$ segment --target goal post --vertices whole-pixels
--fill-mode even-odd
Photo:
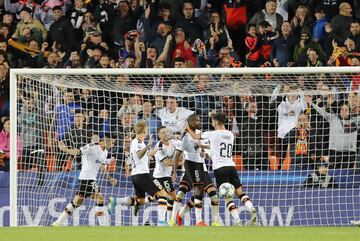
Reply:
[[[359,171],[357,129],[360,122],[356,118],[360,111],[360,67],[355,67],[291,67],[287,68],[256,68],[122,69],[10,69],[10,143],[11,147],[10,186],[10,226],[50,225],[73,197],[77,189],[78,166],[77,159],[59,147],[60,141],[65,147],[75,143],[69,132],[74,123],[75,113],[82,112],[84,125],[97,136],[110,132],[117,135],[117,142],[111,156],[111,175],[119,181],[116,187],[111,186],[103,174],[99,174],[100,187],[105,197],[131,195],[133,190],[130,178],[126,176],[125,143],[131,135],[131,127],[142,115],[144,102],[150,102],[155,114],[157,95],[164,102],[170,97],[174,97],[178,106],[194,111],[202,118],[204,131],[212,128],[207,112],[213,109],[223,112],[229,119],[228,128],[237,136],[232,154],[245,189],[252,198],[258,211],[261,224],[265,226],[348,226],[351,219],[360,219]],[[109,221],[109,225],[141,225],[156,222],[155,205],[148,205],[140,213],[141,217],[135,218],[128,207],[117,207],[116,212]],[[23,140],[24,127],[19,124],[19,117],[29,99],[35,102],[31,113],[38,113],[25,120],[27,128],[33,128],[41,144],[32,143],[25,153],[26,146],[17,143]],[[93,201],[87,201],[69,221],[70,225],[95,225]],[[342,120],[344,134],[334,143],[333,128],[345,101],[352,102],[347,105],[351,117]],[[169,122],[156,111],[155,117],[164,125],[168,125],[172,135],[185,127],[177,115],[174,122]],[[231,225],[230,216],[222,200],[220,210],[220,218],[223,225]],[[205,200],[205,222],[211,216],[209,200]],[[249,215],[239,201],[237,201],[243,222]],[[64,94],[68,92],[72,95],[68,105],[64,103]],[[185,220],[188,225],[193,223],[194,215],[190,213]],[[24,163],[23,158],[30,160],[41,158],[39,163]],[[209,173],[213,177],[211,160],[207,160]],[[299,140],[300,130],[309,131]],[[88,90],[93,96],[83,96],[83,90]],[[309,123],[297,126],[298,120]],[[295,155],[300,159],[299,163],[294,161]],[[27,140],[36,137],[29,135]],[[207,76],[204,81],[200,76]]]

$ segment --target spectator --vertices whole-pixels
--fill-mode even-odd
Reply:
[[[360,23],[358,21],[354,21],[351,23],[350,32],[349,38],[354,41],[355,45],[355,47],[354,51],[356,52],[360,52]]]
[[[293,89],[288,95],[285,100],[283,100],[277,108],[278,121],[278,125],[277,136],[280,140],[281,153],[282,161],[285,160],[288,147],[288,143],[286,141],[285,136],[297,125],[297,121],[302,113],[306,110],[307,106],[303,93],[297,94]]]
[[[2,118],[3,125],[3,129],[0,133],[0,171],[9,171],[10,169],[10,119],[6,118]],[[19,158],[21,155],[21,142],[19,137],[18,136],[17,143],[17,152]]]
[[[153,135],[153,137],[156,143],[157,138],[156,131],[157,133],[157,128],[161,126],[161,121],[153,112],[153,103],[152,105],[151,101],[145,100],[143,104],[143,110],[139,112],[137,116],[136,121],[140,120],[144,120],[147,124],[147,131],[148,136]]]
[[[40,44],[47,39],[47,31],[44,26],[39,20],[33,19],[32,15],[32,10],[26,7],[25,7],[21,10],[20,14],[20,18],[21,20],[17,25],[15,32],[12,37],[17,39],[21,36],[24,36],[30,32],[30,31],[34,33],[36,39],[38,39],[38,43]]]
[[[191,47],[188,41],[186,41],[184,29],[178,28],[175,31],[175,43],[176,45],[173,51],[172,56],[173,59],[180,57],[180,58],[184,59],[185,63],[187,61],[191,61],[194,66],[195,64],[195,58],[192,52]]]
[[[136,29],[136,24],[137,16],[134,15],[131,9],[128,1],[124,0],[120,0],[119,4],[118,5],[117,13],[114,20],[113,33],[113,39],[114,43],[120,46],[124,46],[124,36],[128,31]]]
[[[70,51],[73,49],[74,39],[74,33],[72,25],[70,21],[65,18],[67,17],[64,16],[62,8],[59,6],[55,6],[52,10],[54,18],[54,23],[51,24],[49,31],[49,44],[51,45],[55,42],[61,45],[60,50],[66,52],[70,55]]]
[[[87,11],[87,9],[84,5],[84,1],[82,0],[74,0],[74,5],[72,10],[70,14],[70,21],[73,27],[74,31],[74,38],[76,42],[81,42],[83,38],[82,33],[81,27],[84,20],[84,16]]]
[[[281,32],[279,38],[276,39],[273,44],[272,49],[271,55],[271,59],[275,67],[283,67],[292,66],[294,65],[293,58],[294,48],[296,44],[296,38],[291,31],[291,27],[289,22],[285,21],[284,21],[281,27]]]
[[[76,109],[80,109],[80,105],[76,103],[75,104],[74,94],[70,89],[63,94],[63,102],[56,105],[55,110],[56,119],[57,125],[57,135],[59,140],[63,139],[66,133],[74,123],[74,116]]]
[[[331,20],[331,24],[333,28],[332,33],[336,42],[339,44],[343,44],[350,34],[350,29],[352,21],[353,21],[352,8],[350,4],[346,2],[342,2],[339,7],[339,14],[332,18]]]
[[[315,15],[316,21],[315,21],[313,26],[312,37],[313,41],[317,42],[321,44],[321,46],[324,46],[325,28],[326,23],[327,25],[327,20],[324,9],[323,8],[318,6],[315,10]]]
[[[330,167],[337,168],[353,168],[356,160],[356,152],[358,128],[359,122],[358,117],[352,118],[350,114],[350,110],[349,106],[346,102],[340,104],[337,113],[327,112],[324,109],[319,107],[319,104],[323,101],[320,97],[315,104],[313,102],[312,106],[323,118],[329,122],[330,128],[329,126],[330,135],[329,148],[330,152],[329,153],[330,159],[329,161]]]
[[[44,160],[44,144],[45,134],[44,132],[46,123],[46,119],[41,114],[39,106],[36,101],[33,97],[27,97],[19,113],[18,119],[18,123],[19,133],[21,137],[22,143],[22,159],[21,161],[22,165],[21,167],[27,170],[30,169],[35,170],[42,171],[45,165]]]
[[[255,99],[253,99],[245,105],[245,109],[243,110],[239,116],[239,121],[238,125],[240,132],[240,144],[242,156],[245,168],[248,170],[267,170],[268,168],[266,155],[263,140],[263,131],[266,131],[263,127],[264,120],[262,116],[258,113],[258,105]]]
[[[292,159],[291,162],[291,168],[294,170],[313,170],[316,159],[315,139],[314,131],[312,130],[310,125],[309,118],[306,114],[301,114],[298,118],[296,126],[285,136],[284,140],[285,144],[289,145],[290,155]]]
[[[4,64],[0,64],[0,117],[7,116],[9,116],[10,112],[10,86],[9,77],[8,73],[9,71],[8,67]]]
[[[294,52],[294,56],[293,58],[297,65],[300,66],[306,66],[308,50],[310,49],[314,49],[318,55],[321,61],[324,59],[324,54],[321,47],[319,43],[316,42],[311,40],[311,37],[309,32],[305,30],[301,32],[301,39],[298,45],[296,45]]]
[[[260,57],[261,42],[256,33],[256,25],[254,24],[248,24],[247,29],[247,35],[245,40],[245,44],[247,48],[246,61],[246,66],[249,67],[257,67],[258,65],[258,61]]]
[[[203,36],[202,32],[205,27],[198,18],[195,18],[194,13],[194,9],[193,4],[190,0],[185,0],[182,6],[182,15],[177,19],[176,26],[179,28],[183,29],[186,37],[186,40],[191,44],[197,39],[202,37]]]
[[[262,10],[258,12],[252,17],[248,23],[249,24],[251,23],[256,25],[258,28],[259,23],[265,20],[266,21],[271,25],[273,30],[276,31],[280,31],[282,25],[283,19],[283,18],[280,14],[276,13],[277,7],[277,1],[275,0],[267,0],[266,2],[265,9]]]
[[[186,121],[188,116],[194,113],[194,112],[187,109],[183,107],[178,107],[178,105],[175,97],[169,96],[166,101],[166,107],[160,109],[158,113],[158,117],[161,119],[162,125],[166,126],[171,134],[178,131],[183,132],[184,129],[186,125]]]
[[[306,66],[309,67],[319,67],[323,66],[323,63],[319,60],[319,56],[316,50],[314,49],[309,48],[307,52],[307,62]]]
[[[313,21],[310,16],[309,11],[307,7],[303,5],[299,5],[298,9],[297,7],[296,13],[294,17],[291,21],[292,32],[297,36],[301,33],[305,31],[309,32],[310,31],[311,31],[313,25]]]

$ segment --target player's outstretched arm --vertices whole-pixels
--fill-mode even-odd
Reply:
[[[107,165],[103,165],[102,164],[101,169],[109,182],[110,182],[112,186],[116,186],[117,182],[118,182],[117,179],[113,178],[110,174],[107,169]]]

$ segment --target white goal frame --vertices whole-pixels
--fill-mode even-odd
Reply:
[[[169,68],[141,69],[10,69],[10,126],[10,146],[11,144],[10,158],[10,226],[17,226],[18,217],[17,202],[17,146],[16,142],[17,132],[17,76],[22,75],[40,74],[53,75],[118,75],[162,75],[166,74],[177,75],[185,75],[189,74],[193,75],[200,74],[227,74],[231,75],[254,74],[317,74],[326,73],[330,74],[351,73],[360,73],[360,67],[287,67],[282,68],[183,68],[179,69]]]

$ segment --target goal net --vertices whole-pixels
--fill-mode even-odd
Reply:
[[[109,196],[122,197],[134,195],[130,172],[129,147],[134,134],[133,128],[136,121],[143,119],[148,123],[148,135],[153,134],[156,141],[156,129],[161,125],[167,126],[173,138],[179,138],[185,126],[186,113],[194,112],[201,117],[202,131],[213,129],[209,115],[210,110],[221,111],[227,118],[226,126],[235,136],[235,144],[228,154],[232,156],[245,191],[251,198],[257,210],[260,224],[264,226],[348,226],[353,219],[360,219],[360,183],[358,147],[360,143],[358,138],[360,121],[360,70],[356,68],[247,68],[243,69],[98,69],[66,70],[50,69],[12,70],[11,75],[11,129],[11,226],[48,226],[57,219],[68,203],[72,200],[79,188],[78,178],[81,166],[81,159],[76,150],[89,143],[96,142],[109,132],[117,139],[109,152],[107,170],[117,183],[110,183],[103,172],[99,172],[97,180],[106,205]],[[133,217],[131,207],[118,205],[108,221],[108,225],[157,225],[156,203],[143,206],[138,215]],[[95,201],[88,198],[81,207],[77,208],[68,221],[68,225],[98,225],[95,216]],[[231,215],[225,206],[224,200],[220,199],[219,222],[223,225],[232,225]],[[212,216],[209,197],[204,196],[204,221],[209,224]],[[249,220],[250,214],[238,199],[234,199],[242,221]],[[194,225],[195,218],[194,210],[185,215],[185,225]],[[205,161],[213,181],[212,160],[206,156]],[[181,169],[178,169],[178,178],[174,183],[177,191]],[[182,200],[182,206],[192,196],[191,192]],[[154,169],[155,161],[150,157],[150,171]]]

